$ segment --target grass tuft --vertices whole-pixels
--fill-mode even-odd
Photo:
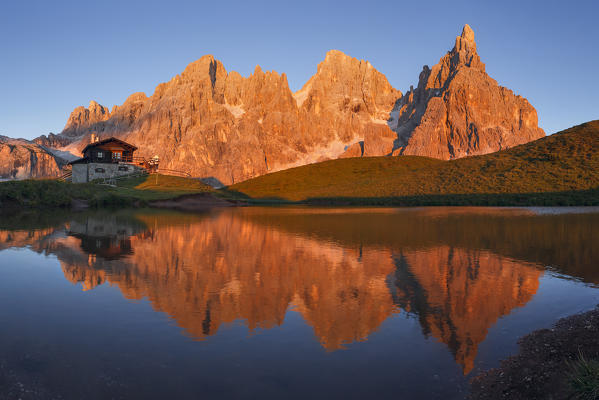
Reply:
[[[577,360],[569,364],[570,369],[569,376],[570,384],[574,392],[575,398],[582,400],[599,400],[599,361],[591,359],[587,359],[580,350]]]

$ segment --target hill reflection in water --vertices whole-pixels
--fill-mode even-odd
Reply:
[[[167,313],[192,338],[200,340],[217,333],[221,325],[243,320],[250,330],[271,328],[282,324],[289,309],[297,311],[311,327],[323,347],[329,351],[341,349],[348,343],[367,340],[393,313],[408,313],[418,319],[423,333],[445,344],[465,373],[472,371],[478,347],[497,320],[529,302],[538,290],[540,279],[548,266],[593,284],[599,281],[592,261],[599,259],[598,249],[592,245],[592,237],[599,237],[599,215],[538,215],[530,210],[450,209],[394,210],[390,209],[270,209],[248,208],[194,215],[156,212],[139,212],[132,215],[100,213],[76,216],[59,227],[28,231],[0,230],[0,248],[28,246],[34,250],[56,255],[68,280],[90,290],[106,282],[117,287],[126,298],[136,300],[147,298],[155,310]]]

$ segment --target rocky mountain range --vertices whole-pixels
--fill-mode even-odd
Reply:
[[[263,70],[258,66],[250,76],[243,77],[235,71],[227,72],[222,63],[209,54],[192,63],[179,75],[157,86],[151,97],[135,92],[124,103],[109,110],[92,100],[88,108],[78,107],[72,112],[62,133],[38,137],[34,143],[78,155],[94,133],[101,138],[115,136],[139,147],[137,155],[144,157],[160,156],[161,167],[189,172],[195,177],[216,179],[224,184],[230,184],[278,170],[339,157],[382,156],[409,154],[448,159],[493,152],[545,136],[543,130],[538,127],[536,110],[525,99],[500,86],[485,73],[485,67],[477,54],[473,31],[466,25],[450,51],[432,68],[425,66],[416,89],[411,88],[405,95],[391,86],[384,75],[366,61],[358,60],[336,50],[330,51],[318,66],[316,74],[297,92],[290,91],[286,75]]]
[[[32,177],[58,176],[62,167],[67,161],[53,153],[51,149],[33,142],[22,139],[14,139],[4,136],[0,136],[0,180],[7,179],[22,179]]]

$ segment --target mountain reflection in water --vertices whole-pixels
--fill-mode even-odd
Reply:
[[[57,256],[66,279],[89,290],[107,282],[117,287],[127,299],[137,300],[147,298],[155,310],[167,313],[190,336],[199,341],[216,334],[222,325],[242,319],[250,330],[271,328],[282,324],[290,307],[302,315],[324,348],[329,351],[341,349],[348,343],[367,340],[391,315],[404,312],[418,319],[423,333],[445,344],[465,374],[472,370],[479,346],[498,319],[533,299],[547,266],[590,283],[599,282],[592,260],[599,260],[598,250],[591,240],[599,236],[599,215],[539,215],[527,210],[459,209],[427,209],[406,211],[386,209],[333,210],[248,208],[197,215],[155,212],[139,212],[132,215],[101,213],[75,215],[71,220],[57,227],[35,230],[0,230],[0,248],[25,247]]]

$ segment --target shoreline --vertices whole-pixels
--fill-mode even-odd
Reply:
[[[588,360],[599,360],[599,304],[595,309],[560,319],[551,328],[537,330],[519,339],[519,353],[501,361],[500,366],[483,372],[472,379],[469,399],[474,400],[519,399],[566,399],[579,398],[570,383],[572,367],[579,359],[581,354]]]
[[[247,206],[247,203],[240,201],[234,201],[221,198],[210,193],[200,193],[198,194],[192,194],[184,195],[170,199],[152,201],[147,204],[150,208],[168,209],[191,212],[196,211],[204,211],[212,208],[221,207],[232,207]]]
[[[200,211],[217,207],[274,207],[299,206],[311,208],[334,207],[382,207],[403,208],[432,207],[494,207],[517,208],[542,207],[559,208],[591,208],[599,206],[599,199],[590,201],[551,201],[540,199],[529,201],[521,197],[516,201],[494,200],[489,197],[482,198],[478,201],[461,200],[456,198],[445,200],[439,198],[440,196],[432,196],[422,199],[390,199],[384,198],[362,199],[333,199],[327,198],[298,201],[288,201],[277,199],[258,199],[222,196],[217,193],[191,193],[154,200],[141,199],[125,196],[111,196],[101,201],[76,198],[70,199],[68,204],[38,204],[32,205],[15,202],[0,202],[0,206],[3,211],[47,210],[58,209],[76,211],[91,209],[136,208],[148,208],[170,209],[182,211]]]
[[[579,190],[512,193],[439,193],[439,190],[429,193],[394,196],[378,196],[374,193],[366,196],[354,196],[332,195],[336,190],[328,190],[313,197],[295,196],[265,196],[259,193],[252,195],[238,191],[233,187],[215,189],[193,179],[160,175],[153,175],[128,179],[120,182],[120,186],[108,186],[91,183],[75,184],[50,179],[14,181],[0,183],[0,206],[3,210],[14,209],[42,209],[57,208],[70,209],[131,207],[135,208],[146,207],[169,208],[184,210],[192,210],[223,206],[266,206],[367,207],[487,206],[502,207],[546,207],[599,206],[599,187],[593,189]]]

